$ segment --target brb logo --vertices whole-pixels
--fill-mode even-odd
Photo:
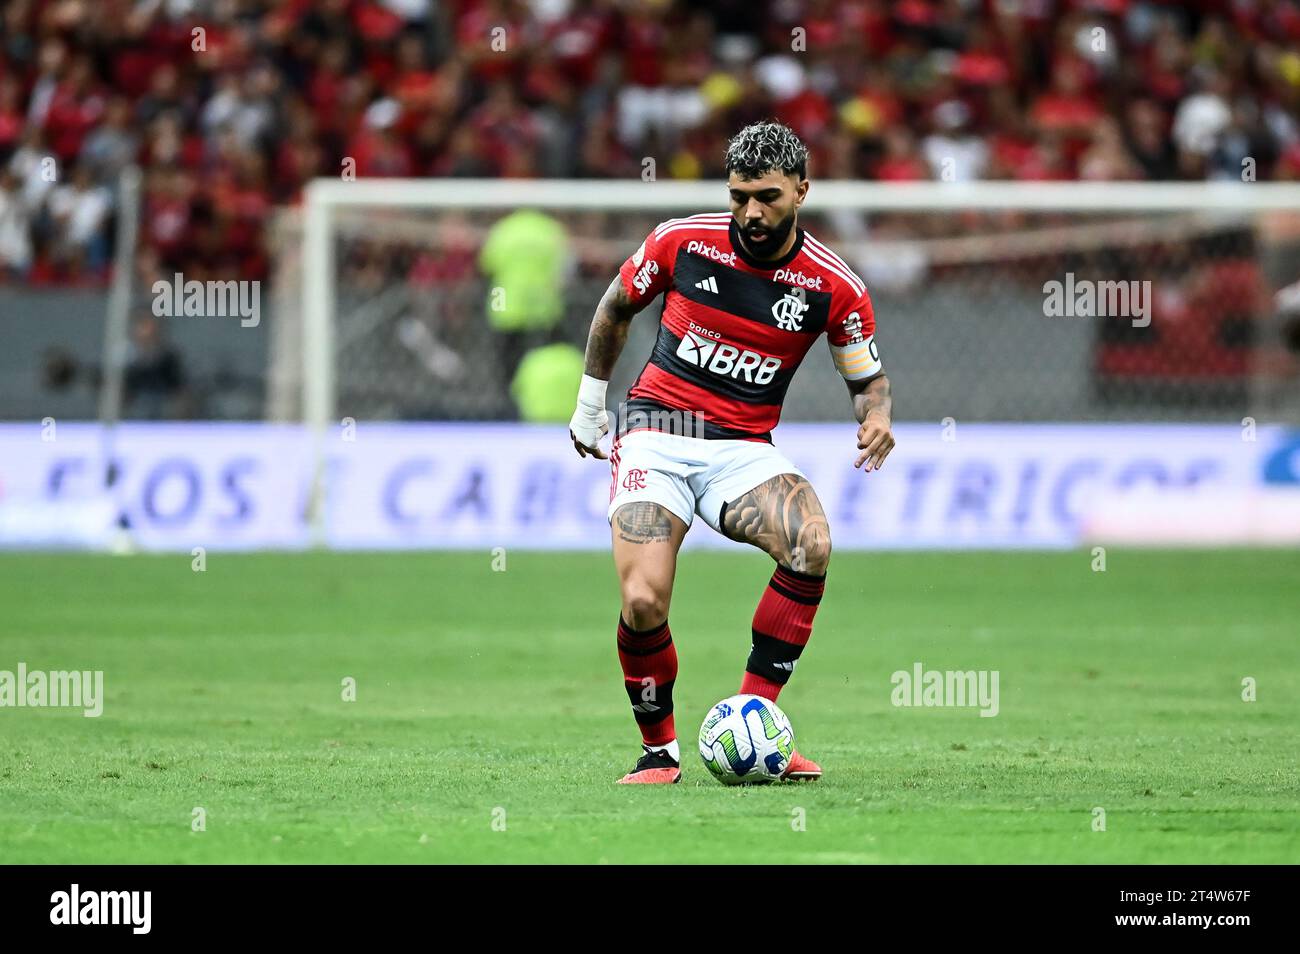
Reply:
[[[645,490],[646,470],[638,468],[632,468],[627,471],[622,481],[622,485],[625,490],[632,491]]]
[[[801,289],[796,289],[787,293],[773,305],[771,310],[779,328],[783,330],[794,331],[802,330],[803,315],[810,308]]]
[[[691,330],[683,338],[676,352],[676,356],[688,363],[718,374],[760,385],[770,384],[781,365],[781,359],[771,356],[766,356],[712,339],[719,338],[718,334],[691,323]]]
[[[660,271],[658,263],[652,260],[646,262],[636,273],[633,280],[633,284],[639,293],[645,294],[651,286],[652,282],[652,276],[657,275]]]

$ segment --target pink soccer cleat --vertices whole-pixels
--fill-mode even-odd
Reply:
[[[791,755],[788,766],[781,776],[782,780],[799,781],[813,781],[819,779],[822,774],[822,769],[818,764],[794,751]]]
[[[680,764],[664,751],[653,751],[646,749],[645,753],[638,761],[635,768],[619,780],[619,784],[671,784],[681,782]]]

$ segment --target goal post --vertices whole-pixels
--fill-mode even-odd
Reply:
[[[1280,291],[1300,279],[1300,184],[1219,182],[885,183],[815,180],[800,220],[859,271],[876,301],[886,365],[913,379],[900,392],[903,419],[940,419],[943,408],[981,420],[1224,420],[1246,409],[1285,423],[1300,421],[1291,327]],[[658,220],[726,208],[726,189],[720,181],[316,179],[306,189],[297,242],[277,242],[279,248],[301,249],[299,334],[283,336],[301,351],[271,356],[272,364],[299,361],[301,416],[313,439],[314,477],[307,511],[318,541],[324,539],[324,448],[341,415],[358,419],[491,418],[505,414],[509,381],[488,367],[497,344],[484,315],[488,280],[477,272],[477,256],[494,222],[519,209],[538,210],[561,219],[578,263],[570,271],[568,338],[579,348],[583,322],[615,269]],[[1101,288],[1146,280],[1149,310],[1155,297],[1155,329],[1133,322],[1076,322],[1071,298],[1061,322],[1029,322],[1026,317],[1052,317],[1054,281],[1068,299],[1077,279]],[[795,420],[843,411],[813,403],[793,390],[786,414]]]

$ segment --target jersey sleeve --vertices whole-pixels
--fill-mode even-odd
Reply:
[[[673,236],[656,234],[664,227],[660,226],[649,234],[634,253],[622,265],[619,272],[624,288],[633,302],[640,306],[645,305],[671,286],[672,270],[676,255],[677,243]]]
[[[848,301],[842,305],[827,327],[828,344],[837,370],[846,381],[864,380],[880,374],[883,369],[874,337],[875,327],[874,310],[869,296],[864,287],[861,294],[855,296],[853,291],[848,292]]]

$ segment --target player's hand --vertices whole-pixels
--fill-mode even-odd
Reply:
[[[857,469],[866,464],[864,473],[880,469],[885,459],[895,446],[895,440],[892,434],[890,422],[882,414],[868,413],[866,419],[858,428],[857,445],[861,450],[854,465]]]
[[[584,458],[589,454],[598,459],[608,459],[608,454],[599,449],[599,440],[608,433],[610,426],[609,412],[604,408],[592,408],[580,402],[571,420],[569,434],[579,455]]]

